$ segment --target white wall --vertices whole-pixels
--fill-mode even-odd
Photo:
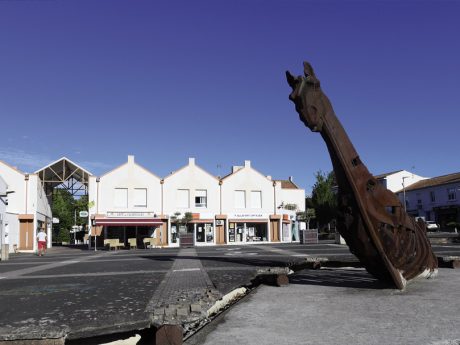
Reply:
[[[297,208],[296,212],[301,212],[305,211],[305,190],[301,189],[287,189],[281,188],[280,191],[280,198],[279,198],[282,204],[286,205],[287,204],[293,204],[297,205],[298,209]]]
[[[161,214],[161,189],[160,178],[134,162],[134,156],[128,156],[128,162],[100,177],[99,188],[99,200],[97,200],[97,185],[95,177],[90,177],[89,184],[89,200],[95,202],[95,206],[90,209],[91,214],[95,214],[98,209],[98,214],[105,214],[110,211],[137,212],[153,212],[157,214]],[[128,192],[128,202],[127,207],[117,207],[115,204],[115,188],[127,188]],[[147,205],[144,207],[135,206],[133,197],[136,188],[145,188],[147,191]]]
[[[218,179],[195,164],[194,158],[189,158],[189,164],[164,178],[164,183],[163,199],[164,207],[164,214],[171,216],[176,212],[180,212],[182,215],[186,212],[197,213],[201,214],[200,218],[205,219],[214,218],[215,214],[219,214],[220,199],[219,192],[219,181]],[[197,190],[207,190],[207,203],[206,207],[197,207],[195,203],[195,195]],[[189,194],[188,207],[178,207],[179,203],[178,198],[178,190],[189,190]]]
[[[399,190],[403,189],[403,177],[407,177],[404,180],[404,184],[406,188],[411,185],[421,180],[427,179],[428,178],[417,175],[405,170],[402,170],[402,171],[389,175],[386,178],[386,188],[393,192],[399,191]]]
[[[5,163],[0,161],[0,174],[8,186],[8,190],[12,191],[13,193],[8,194],[8,204],[6,207],[6,211],[4,225],[8,224],[8,239],[10,251],[12,253],[14,246],[19,244],[19,225],[18,214],[24,214],[26,210],[25,207],[25,189],[26,191],[25,175],[21,172]]]
[[[232,174],[223,179],[222,188],[222,214],[228,214],[230,218],[232,214],[238,213],[251,214],[260,214],[259,213],[267,215],[274,214],[276,210],[274,195],[275,191],[281,188],[279,183],[277,183],[274,191],[273,181],[252,168],[250,162],[251,161],[245,161],[245,166]],[[246,192],[246,208],[235,208],[235,191],[239,190],[242,190]],[[262,208],[251,208],[251,191],[262,191]],[[281,200],[277,200],[276,203],[280,204]]]

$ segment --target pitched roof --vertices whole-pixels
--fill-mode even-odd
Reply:
[[[387,176],[395,174],[404,171],[402,170],[396,170],[398,171],[394,171],[390,172],[377,175],[373,176],[375,177],[373,178],[380,179],[387,177]]]
[[[284,189],[299,189],[299,188],[293,181],[289,180],[276,180],[276,182],[280,182],[281,184],[281,188]]]
[[[453,183],[460,182],[460,172],[456,172],[458,173],[454,173],[431,178],[419,181],[405,188],[406,193],[408,191],[426,188],[433,187],[441,185]],[[396,192],[397,193],[402,192],[402,189]]]

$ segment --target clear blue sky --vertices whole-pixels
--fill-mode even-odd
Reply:
[[[288,98],[290,90],[285,80],[285,69],[300,75],[303,59],[311,62],[339,117],[369,170],[376,174],[405,168],[423,176],[435,176],[460,171],[459,143],[460,75],[460,1],[250,1],[118,1],[114,0],[42,1],[0,1],[0,110],[1,126],[0,159],[29,172],[65,155],[98,175],[124,162],[128,154],[134,154],[138,162],[162,177],[186,164],[188,157],[195,157],[198,164],[214,174],[226,174],[231,168],[249,158],[255,168],[280,180],[293,174],[295,181],[309,192],[314,183],[314,172],[332,170],[325,145],[320,136],[304,127]]]

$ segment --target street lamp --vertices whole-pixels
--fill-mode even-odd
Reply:
[[[402,178],[403,194],[404,210],[406,212],[407,212],[406,207],[406,198],[405,183],[405,179],[409,178],[411,176],[403,176]]]

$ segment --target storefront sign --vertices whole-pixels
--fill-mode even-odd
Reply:
[[[107,217],[128,217],[143,218],[141,217],[150,218],[155,218],[156,216],[154,212],[107,212]]]
[[[230,213],[229,218],[236,219],[263,219],[268,218],[268,215],[266,215],[258,213],[234,213],[236,214],[231,214]]]

